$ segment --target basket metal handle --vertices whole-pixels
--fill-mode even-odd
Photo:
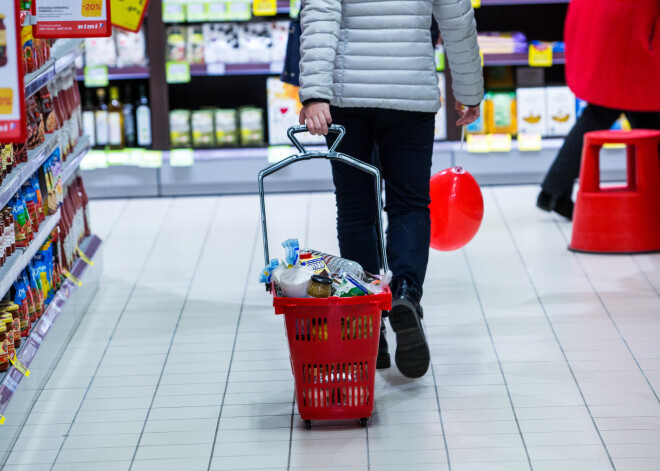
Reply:
[[[338,137],[328,151],[316,151],[308,152],[294,135],[307,131],[307,127],[303,125],[297,125],[289,128],[286,134],[300,153],[292,155],[259,171],[258,182],[261,210],[262,230],[265,266],[270,262],[265,204],[264,178],[296,162],[315,159],[322,159],[339,161],[370,174],[376,178],[376,196],[378,207],[377,222],[378,226],[381,258],[384,270],[388,272],[389,268],[387,259],[382,220],[382,190],[381,175],[378,168],[348,155],[336,152],[336,149],[346,132],[345,127],[338,125],[329,126],[329,132],[338,133]],[[270,285],[266,284],[267,289],[270,289]]]

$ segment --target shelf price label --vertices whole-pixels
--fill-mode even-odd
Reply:
[[[0,142],[24,142],[27,137],[27,123],[25,108],[25,93],[23,63],[23,52],[21,42],[21,33],[22,29],[19,1],[0,1],[0,13],[4,18],[5,29],[0,31],[0,40],[4,38],[4,44],[0,44]]]
[[[528,60],[529,66],[534,67],[551,67],[553,64],[553,52],[551,44],[547,43],[542,43],[540,44],[530,44],[528,52]]]
[[[290,9],[289,14],[291,18],[296,18],[299,16],[301,8],[301,0],[290,0]]]
[[[518,150],[522,152],[537,152],[542,150],[542,137],[540,133],[519,133],[517,137],[518,146]]]
[[[193,166],[194,162],[194,151],[191,149],[172,149],[169,154],[170,164],[171,167],[189,167]]]
[[[206,3],[200,2],[189,2],[186,7],[186,13],[187,21],[192,22],[202,22],[208,20],[207,7]]]
[[[209,0],[207,8],[207,19],[210,21],[225,21],[227,18],[227,4],[225,1]]]
[[[481,0],[471,0],[471,1],[473,8],[480,8],[481,6]]]
[[[446,64],[444,48],[440,47],[436,47],[434,54],[436,66],[436,70],[437,72],[441,72],[445,70],[446,66]]]
[[[39,38],[81,38],[108,37],[112,35],[111,21],[111,9],[110,0],[70,0],[66,2],[59,0],[32,0],[35,23],[33,27],[33,36]]]
[[[185,11],[183,2],[179,0],[164,0],[162,6],[162,21],[169,23],[176,23],[185,22]]]
[[[277,14],[277,0],[253,0],[253,16],[273,16]]]
[[[177,61],[171,61],[166,63],[166,79],[167,83],[173,84],[178,83],[188,83],[191,81],[190,66],[189,62]]]
[[[473,153],[488,153],[490,150],[489,139],[487,135],[471,134],[467,134],[467,148],[468,152]]]
[[[91,88],[98,87],[107,87],[109,83],[108,69],[107,66],[86,66],[84,69],[84,83],[85,87]]]
[[[511,134],[492,134],[488,136],[489,140],[489,148],[490,152],[502,152],[507,153],[511,151],[512,147],[512,138]]]
[[[138,32],[142,25],[149,2],[149,0],[111,0],[111,9],[112,13],[111,17],[111,21],[113,25],[126,30],[134,32]]]
[[[9,356],[9,359],[13,366],[22,374],[26,377],[26,378],[30,376],[30,370],[26,367],[16,358],[12,356]]]
[[[146,150],[142,153],[140,161],[136,164],[140,167],[145,168],[162,168],[162,151]]]

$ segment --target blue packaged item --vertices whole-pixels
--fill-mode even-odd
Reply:
[[[288,266],[292,266],[297,264],[299,260],[299,243],[298,239],[288,239],[281,244],[285,250],[285,262]]]
[[[280,265],[278,259],[274,259],[261,271],[259,282],[262,283],[271,283],[272,279],[272,274],[275,268]]]

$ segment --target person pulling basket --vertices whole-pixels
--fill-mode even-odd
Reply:
[[[471,0],[302,0],[301,23],[300,100],[303,105],[299,120],[314,135],[325,135],[330,146],[336,137],[328,134],[328,125],[332,123],[344,126],[348,131],[336,150],[372,164],[373,146],[378,144],[381,169],[386,186],[386,211],[388,215],[387,254],[394,277],[391,284],[393,300],[389,318],[397,339],[395,363],[403,375],[414,378],[423,376],[429,368],[430,354],[421,321],[423,314],[421,305],[422,289],[428,263],[430,239],[429,187],[433,149],[435,114],[441,106],[430,29],[433,16],[437,20],[451,70],[453,90],[459,114],[458,126],[468,125],[477,119],[484,93],[482,67]],[[368,272],[377,273],[381,265],[376,220],[378,208],[373,179],[359,170],[333,161],[332,166],[338,212],[337,225],[341,257],[359,262]],[[384,328],[381,324],[378,366],[390,366]]]

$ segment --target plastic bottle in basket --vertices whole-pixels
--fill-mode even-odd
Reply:
[[[328,268],[332,273],[340,276],[346,273],[351,275],[361,280],[365,278],[365,273],[363,267],[357,262],[332,255],[314,250],[304,250],[310,252],[314,255],[322,257]]]

